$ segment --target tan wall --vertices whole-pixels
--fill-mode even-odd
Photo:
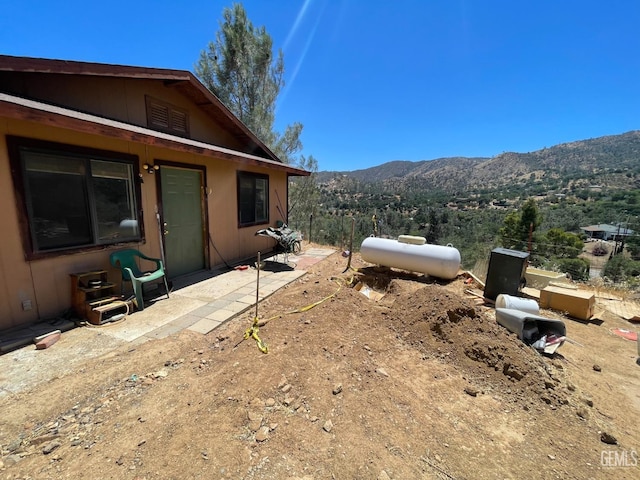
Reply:
[[[0,241],[0,330],[58,315],[70,307],[70,274],[95,269],[107,269],[110,281],[119,281],[119,272],[109,265],[108,257],[111,252],[122,247],[108,247],[104,250],[85,253],[63,255],[53,258],[25,262],[23,247],[18,225],[18,215],[6,146],[5,135],[14,135],[138,155],[140,165],[161,160],[206,166],[206,182],[211,191],[205,202],[208,210],[209,230],[212,240],[227,262],[232,263],[255,255],[260,250],[264,252],[273,248],[274,240],[254,235],[261,226],[237,228],[236,172],[240,170],[270,174],[270,225],[281,219],[277,209],[277,191],[282,202],[286,202],[286,173],[253,166],[244,166],[228,161],[218,161],[205,157],[130,142],[46,127],[25,121],[0,119],[0,224],[4,226]],[[148,255],[160,258],[160,244],[155,213],[158,200],[156,187],[157,177],[141,169],[144,181],[141,187],[145,235],[145,241],[132,245]],[[210,253],[212,267],[225,264],[212,247]],[[22,300],[31,300],[33,308],[27,312],[22,309]]]
[[[275,242],[271,239],[255,235],[255,231],[266,226],[237,227],[237,199],[236,174],[237,170],[259,173],[269,174],[270,199],[269,206],[270,226],[275,226],[277,221],[282,219],[276,208],[277,203],[276,190],[282,201],[286,201],[286,174],[282,172],[275,172],[253,167],[245,168],[227,164],[219,164],[207,169],[207,186],[211,188],[211,194],[207,199],[207,203],[209,215],[209,231],[216,248],[224,255],[227,262],[238,260],[255,255],[259,251],[271,250],[274,246]],[[212,247],[211,252],[212,264],[217,265],[224,263]],[[230,234],[229,229],[236,234]]]
[[[147,127],[145,95],[149,95],[181,108],[189,111],[190,125],[190,138],[228,148],[242,151],[243,145],[219,124],[174,88],[165,86],[161,81],[107,77],[76,76],[56,74],[13,73],[9,83],[9,78],[4,79],[6,91],[51,103],[140,126]],[[20,82],[15,82],[16,77],[20,78]]]
[[[18,218],[15,206],[15,201],[6,146],[4,140],[0,146],[0,223],[3,227],[0,237],[0,327],[10,327],[18,323],[30,322],[37,318],[37,312],[34,304],[34,309],[26,312],[22,310],[22,301],[34,299],[34,291],[31,279],[30,266],[24,262],[24,257],[21,240],[18,228]],[[6,121],[2,120],[1,126],[6,128]]]

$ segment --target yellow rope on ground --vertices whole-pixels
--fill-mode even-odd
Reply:
[[[353,276],[347,281],[335,277],[331,279],[338,284],[338,280],[342,280],[335,292],[309,305],[274,316],[266,319],[260,320],[256,317],[254,318],[252,326],[245,331],[243,338],[243,340],[253,338],[256,340],[258,348],[264,353],[268,353],[268,346],[259,338],[259,326],[263,326],[271,320],[278,318],[280,318],[285,315],[305,312],[321,304],[327,300],[337,295],[341,289],[343,285],[350,285],[353,281]]]
[[[319,305],[329,299],[337,295],[341,289],[343,284],[350,284],[351,280],[350,279],[348,283],[343,280],[339,285],[338,289],[333,293],[311,304],[294,310],[288,311],[283,314],[276,315],[272,317],[264,319],[259,322],[260,327],[264,325],[271,320],[278,318],[280,318],[284,315],[299,313],[305,312]],[[337,278],[332,278],[333,281],[342,280]]]

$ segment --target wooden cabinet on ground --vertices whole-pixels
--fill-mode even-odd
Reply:
[[[71,274],[71,288],[72,306],[75,312],[79,317],[87,320],[92,324],[99,325],[115,318],[125,316],[129,313],[131,307],[130,302],[122,301],[121,297],[116,295],[114,291],[116,285],[108,281],[107,272],[103,270],[96,270],[94,271]]]

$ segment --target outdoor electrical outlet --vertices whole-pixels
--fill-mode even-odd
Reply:
[[[32,309],[32,304],[31,300],[23,300],[22,303],[22,307],[24,311],[28,311]]]

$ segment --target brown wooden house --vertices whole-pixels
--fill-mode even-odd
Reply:
[[[109,265],[109,253],[122,248],[135,248],[152,257],[164,256],[169,279],[243,260],[273,246],[267,238],[254,236],[257,229],[285,220],[279,213],[287,210],[288,177],[309,173],[283,163],[241,122],[189,72],[184,71],[18,57],[0,56],[0,286],[0,330],[56,316],[70,307],[70,274],[96,269],[107,270],[111,281],[119,281],[118,272]]]

